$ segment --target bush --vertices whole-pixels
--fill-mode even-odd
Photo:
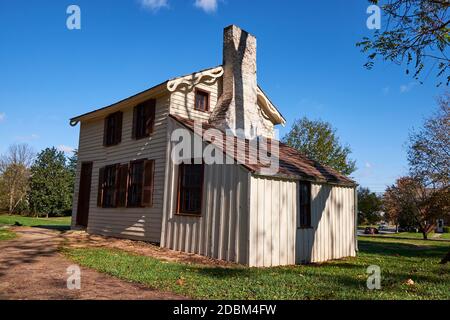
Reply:
[[[443,228],[443,232],[446,233],[450,233],[450,226],[444,226]]]

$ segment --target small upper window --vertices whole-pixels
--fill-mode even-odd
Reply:
[[[133,129],[132,133],[134,139],[140,139],[148,137],[152,134],[154,129],[155,115],[155,110],[156,100],[152,99],[139,105],[134,108],[133,121]]]
[[[300,182],[299,185],[299,219],[298,228],[307,228],[311,227],[311,184],[308,182]]]
[[[105,118],[104,129],[104,146],[110,146],[119,144],[121,142],[122,126],[122,120],[123,116],[122,112],[118,112],[111,114]]]
[[[195,110],[197,110],[207,112],[209,111],[209,94],[208,92],[197,89],[195,92]]]

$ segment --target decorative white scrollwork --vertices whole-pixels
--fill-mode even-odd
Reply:
[[[257,88],[257,92],[258,104],[259,104],[261,108],[262,114],[264,118],[269,119],[273,122],[276,123],[281,124],[284,126],[286,122],[285,120],[265,95],[259,87]]]
[[[178,78],[171,80],[167,83],[167,88],[170,92],[174,92],[179,86],[184,85],[191,89],[195,87],[198,83],[212,84],[219,78],[223,75],[224,71],[221,65],[215,68],[196,73],[186,76]]]

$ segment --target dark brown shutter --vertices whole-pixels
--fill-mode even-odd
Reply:
[[[114,205],[111,207],[116,207],[118,206],[119,194],[119,181],[120,183],[119,174],[120,164],[115,164],[114,167],[115,165],[114,188],[114,194],[112,204]]]
[[[146,124],[146,133],[149,135],[151,135],[154,131],[155,116],[156,104],[156,100],[154,99],[152,99],[148,101],[145,110],[147,116],[146,119],[148,119]]]
[[[122,131],[122,127],[123,113],[121,112],[117,112],[117,114],[115,118],[115,144],[119,144],[121,141]]]
[[[107,116],[104,120],[104,133],[103,142],[103,146],[107,146],[107,141],[108,137],[107,139],[108,131],[108,118]]]
[[[119,169],[119,175],[118,200],[118,207],[126,207],[127,192],[128,186],[128,164],[124,164],[126,165],[121,165]]]
[[[145,207],[151,207],[153,204],[153,193],[154,165],[154,160],[146,160],[144,163],[144,172],[143,187],[142,206]]]
[[[98,189],[97,204],[98,207],[102,207],[103,205],[103,200],[104,174],[104,169],[103,167],[99,169]]]
[[[135,139],[137,138],[137,128],[138,122],[137,124],[138,118],[138,110],[139,106],[135,106],[133,110],[133,116],[132,133],[132,138]]]

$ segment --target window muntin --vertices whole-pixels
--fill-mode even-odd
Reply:
[[[299,185],[299,219],[298,228],[311,228],[311,184],[308,182],[300,182]]]
[[[204,168],[203,164],[184,164],[184,163],[179,166],[179,170],[178,189],[179,190],[177,212],[180,214],[197,215],[201,215],[202,203],[203,179],[203,172]]]

